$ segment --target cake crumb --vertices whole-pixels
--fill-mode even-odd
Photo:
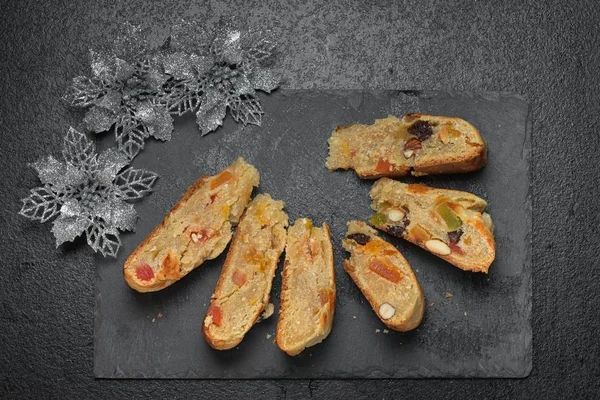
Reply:
[[[266,336],[267,339],[269,339],[273,336],[271,334],[267,333]]]
[[[383,332],[384,334],[388,334],[389,332],[389,330],[388,329],[384,329]]]
[[[452,298],[453,296],[453,294],[449,292],[446,292],[445,295],[446,298]]]
[[[375,331],[376,333],[380,333],[380,329],[376,329]]]
[[[160,312],[157,314],[158,318],[161,318],[165,315],[161,312]]]

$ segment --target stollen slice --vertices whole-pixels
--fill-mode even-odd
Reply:
[[[237,346],[255,323],[273,314],[273,304],[269,303],[271,288],[278,261],[286,243],[286,228],[288,224],[288,215],[283,211],[284,203],[273,199],[267,194],[259,194],[251,201],[238,226],[210,303],[203,325],[203,334],[208,344],[218,350],[226,350]]]
[[[232,237],[232,226],[237,224],[250,199],[253,188],[259,184],[259,174],[255,167],[249,164],[243,158],[239,158],[216,176],[206,176],[199,179],[191,186],[164,219],[132,253],[126,260],[123,271],[125,280],[130,287],[140,292],[150,292],[164,289],[188,274],[207,260],[214,259],[222,253]]]
[[[315,227],[309,218],[301,218],[296,221],[293,226],[289,228],[286,249],[286,256],[284,265],[279,317],[277,327],[276,340],[279,348],[291,356],[299,354],[306,348],[322,342],[331,332],[333,322],[336,296],[336,289],[332,247],[329,226],[324,223],[322,227]]]
[[[350,258],[344,261],[344,268],[369,302],[374,311],[383,323],[393,330],[405,332],[416,328],[421,323],[424,313],[424,297],[420,286],[410,265],[398,250],[391,244],[377,236],[377,232],[362,221],[349,221],[348,230],[343,242],[344,249],[350,253]]]
[[[419,114],[407,114],[401,120],[394,116],[376,120],[373,125],[355,124],[336,128],[329,139],[329,155],[325,164],[330,170],[343,169],[354,169],[361,178],[398,177],[396,176],[460,173],[470,172],[482,168],[487,163],[487,146],[477,129],[470,123],[460,118]]]
[[[487,273],[496,253],[493,232],[493,224],[490,215],[484,212],[487,205],[486,201],[475,195],[468,192],[435,188],[419,184],[407,184],[387,178],[383,178],[374,183],[370,193],[372,200],[371,208],[377,212],[370,219],[371,225],[390,234],[404,239],[419,246],[463,270]]]

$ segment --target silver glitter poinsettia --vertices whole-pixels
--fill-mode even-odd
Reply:
[[[264,113],[256,94],[257,89],[268,93],[278,87],[279,79],[269,66],[273,63],[275,43],[268,32],[255,32],[242,28],[230,21],[222,20],[214,33],[209,33],[197,23],[183,22],[173,27],[171,34],[161,47],[148,50],[140,28],[127,24],[124,32],[116,39],[112,50],[108,53],[92,52],[92,77],[76,76],[65,98],[71,106],[88,109],[84,120],[87,129],[95,133],[107,131],[114,125],[117,146],[131,158],[135,157],[144,146],[145,140],[151,136],[161,140],[169,140],[173,129],[172,115],[181,115],[188,112],[195,112],[197,123],[203,135],[216,130],[222,123],[228,109],[235,122],[260,125]]]
[[[110,53],[90,51],[91,61],[92,77],[79,76],[74,78],[65,98],[72,107],[88,109],[84,121],[87,130],[97,133],[109,130],[114,124],[115,128],[115,138],[119,149],[123,151],[131,158],[135,157],[144,146],[145,140],[151,136],[160,140],[170,140],[173,127],[173,121],[168,110],[161,101],[162,89],[169,77],[162,72],[162,67],[148,53],[146,42],[139,27],[126,24],[123,33],[116,38]]]
[[[51,156],[32,164],[38,174],[43,186],[32,189],[30,195],[24,199],[20,214],[28,218],[45,222],[57,216],[53,223],[52,231],[56,238],[56,247],[65,242],[72,241],[85,232],[88,245],[96,252],[100,251],[104,256],[115,256],[121,244],[119,231],[133,231],[138,216],[134,206],[126,201],[138,199],[151,192],[157,176],[152,172],[126,167],[130,161],[125,154],[113,148],[104,151],[98,154],[94,143],[83,134],[71,127],[64,139],[62,155],[63,161],[58,160]]]
[[[275,42],[268,31],[251,31],[231,21],[222,20],[210,41],[205,40],[211,37],[199,24],[184,22],[174,27],[172,34],[162,50],[162,63],[165,73],[171,76],[164,88],[163,102],[168,106],[170,112],[179,115],[191,111],[196,113],[196,121],[203,135],[216,130],[222,123],[228,109],[233,119],[239,123],[260,125],[264,113],[256,94],[257,90],[269,93],[278,87],[280,79],[270,67],[274,60]],[[199,46],[203,41],[206,46]]]

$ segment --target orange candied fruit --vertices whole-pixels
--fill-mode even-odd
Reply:
[[[242,271],[238,269],[236,269],[233,274],[232,277],[232,281],[240,288],[246,283],[247,279],[247,278],[246,274]]]
[[[421,184],[408,184],[406,190],[408,193],[419,194],[423,194],[433,189]]]
[[[215,305],[211,305],[208,310],[207,315],[212,317],[212,321],[216,326],[220,327],[222,323],[222,311],[219,307]]]
[[[394,283],[398,283],[402,278],[402,273],[395,268],[377,259],[373,259],[369,265],[369,269],[384,278]]]
[[[395,169],[395,165],[390,163],[389,162],[382,159],[380,159],[377,164],[375,168],[375,171],[379,173],[386,173],[393,172]]]
[[[330,294],[329,290],[325,289],[321,289],[319,292],[319,299],[321,306],[326,305],[330,298]]]
[[[210,187],[212,189],[214,189],[227,182],[233,178],[233,174],[226,170],[220,173],[214,178],[211,180]]]
[[[391,249],[384,241],[380,240],[374,239],[365,244],[362,249],[363,252],[376,256],[377,255],[396,255],[397,251],[395,249]]]

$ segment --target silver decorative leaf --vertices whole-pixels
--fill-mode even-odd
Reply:
[[[65,137],[63,144],[63,156],[65,161],[76,167],[88,167],[93,164],[95,164],[96,154],[96,148],[94,143],[88,139],[85,135],[71,127]]]
[[[39,177],[42,184],[61,185],[63,180],[64,174],[66,170],[66,164],[61,162],[57,160],[50,154],[46,159],[42,159],[38,161],[31,164],[31,165],[37,172]]]
[[[106,228],[103,223],[95,222],[90,224],[86,230],[86,237],[88,245],[96,252],[100,251],[103,256],[109,256],[116,257],[117,252],[121,245],[121,243],[118,230],[114,228]]]
[[[237,96],[246,95],[254,95],[255,91],[251,81],[243,74],[236,77],[234,89],[233,94]]]
[[[224,62],[228,64],[240,64],[243,60],[244,56],[241,43],[242,35],[242,31],[228,24],[223,24],[217,28],[216,35],[211,45],[210,50],[215,56],[218,62]]]
[[[125,231],[130,231],[134,230],[138,215],[134,208],[134,206],[119,199],[113,199],[103,203],[94,210],[94,216],[104,221],[105,225],[110,228],[114,228]]]
[[[72,84],[69,88],[64,98],[71,106],[81,108],[90,106],[94,104],[98,101],[98,99],[106,94],[106,90],[102,87],[98,85],[88,78],[83,76],[74,77]]]
[[[280,83],[280,79],[272,70],[268,69],[257,68],[253,70],[251,74],[249,74],[249,79],[253,88],[269,93],[278,87]]]
[[[57,188],[62,188],[69,185],[74,186],[83,182],[85,178],[85,173],[71,164],[70,163],[60,162],[50,155],[45,160],[42,159],[30,165],[35,168],[42,183],[51,185]]]
[[[150,193],[155,182],[158,176],[150,171],[128,168],[120,173],[116,178],[114,183],[117,190],[114,194],[119,198],[125,200],[134,200],[142,197]]]
[[[85,215],[85,210],[77,199],[73,198],[68,198],[70,199],[65,200],[60,209],[61,216],[68,217],[77,217]]]
[[[189,54],[181,52],[176,52],[169,54],[165,54],[162,59],[165,73],[170,75],[179,80],[192,79],[195,77],[195,72],[191,61],[191,57]]]
[[[165,141],[171,139],[171,134],[173,130],[173,120],[166,108],[148,102],[144,102],[139,105],[135,113],[135,118],[143,123],[146,128],[149,135],[157,139]]]
[[[200,94],[203,90],[203,85],[194,80],[174,81],[172,86],[165,89],[165,93],[162,99],[168,108],[169,112],[180,116],[190,111],[193,112],[197,109],[200,103]]]
[[[70,242],[82,234],[91,223],[91,221],[85,217],[81,216],[73,216],[71,217],[62,215],[53,221],[53,226],[51,230],[56,239],[56,247],[66,242]]]
[[[126,81],[134,76],[136,72],[136,69],[134,65],[128,62],[117,57],[115,60],[115,68],[114,81]]]
[[[38,220],[43,223],[54,217],[54,216],[58,214],[60,207],[60,201],[56,193],[54,193],[50,187],[45,186],[32,189],[31,188],[30,195],[22,200],[23,204],[19,214],[33,220]]]
[[[150,136],[145,125],[134,119],[129,115],[125,115],[115,128],[115,135],[119,150],[123,151],[132,160],[143,148],[145,144],[145,140]]]
[[[93,75],[96,79],[103,80],[108,80],[112,78],[114,74],[114,60],[110,56],[103,53],[90,50],[91,67]]]
[[[224,119],[226,114],[226,104],[218,104],[213,107],[208,109],[204,107],[202,107],[197,111],[196,116],[196,122],[201,131],[201,133],[203,136],[215,130],[222,125]]]
[[[260,102],[254,96],[248,95],[243,96],[233,97],[228,100],[228,105],[232,118],[237,122],[242,122],[244,125],[251,124],[261,126],[263,111]]]
[[[97,106],[93,106],[92,108],[88,110],[84,118],[84,122],[87,129],[92,132],[97,133],[109,130],[111,126],[115,123],[116,119],[118,118],[116,114],[109,110],[105,108]]]
[[[109,148],[103,152],[98,157],[98,168],[97,177],[98,181],[107,185],[110,185],[116,177],[119,171],[127,165],[129,160],[126,154],[113,148]]]
[[[217,129],[222,124],[226,114],[226,109],[225,96],[218,90],[214,88],[206,91],[204,95],[201,98],[201,105],[196,114],[196,121],[202,135],[205,135]]]

